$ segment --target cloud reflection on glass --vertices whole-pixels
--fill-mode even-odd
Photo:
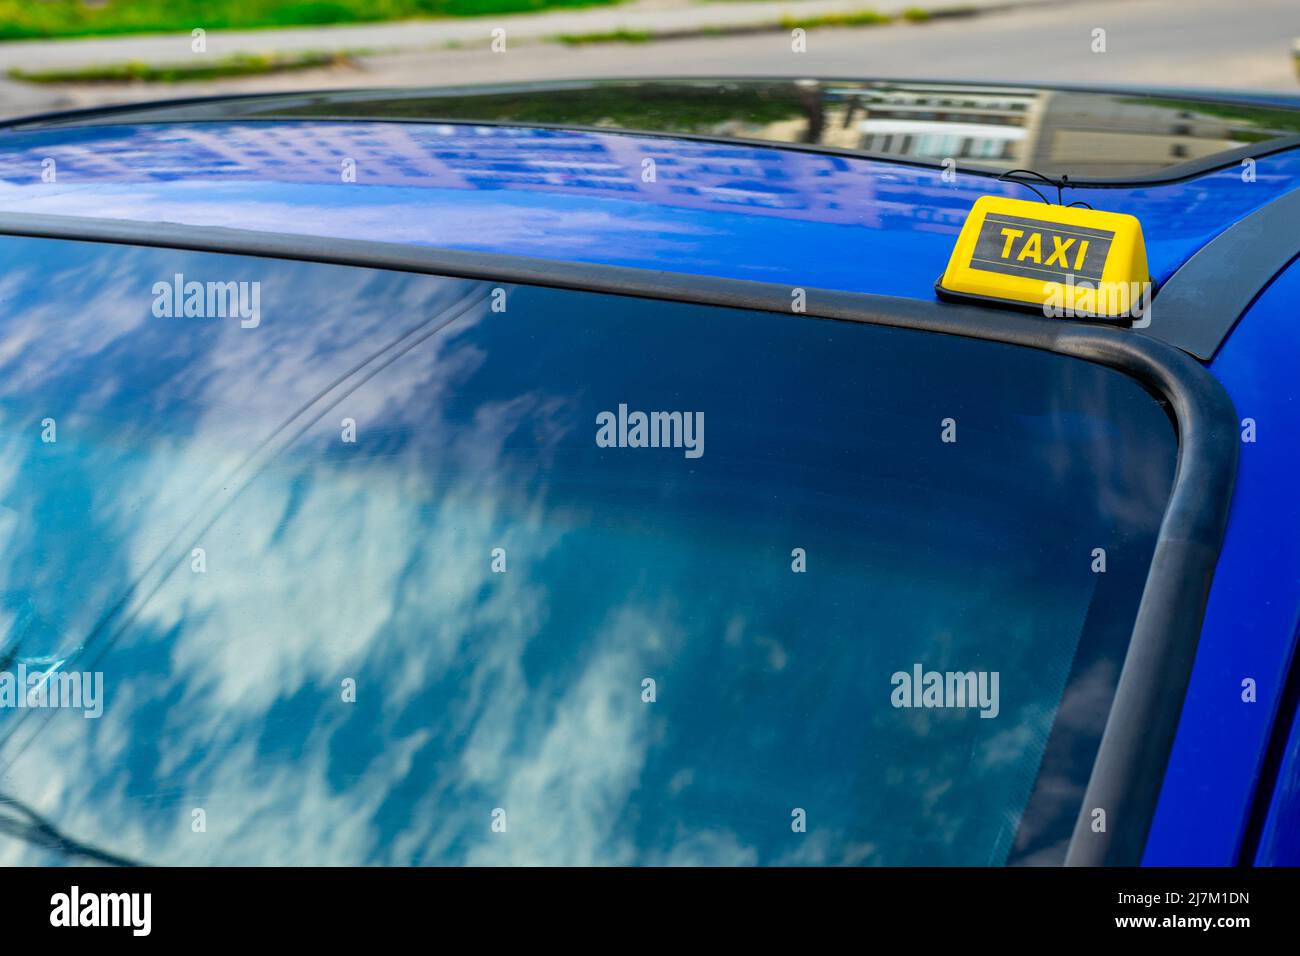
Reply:
[[[848,323],[511,286],[501,313],[480,283],[315,264],[12,238],[0,245],[0,651],[8,662],[57,652],[67,668],[104,670],[107,701],[98,721],[69,712],[0,711],[0,787],[79,840],[147,862],[218,864],[506,864],[995,863],[1062,852],[1097,742],[1095,721],[1052,722],[1061,700],[1109,702],[1172,476],[1176,441],[1161,407],[1137,385],[1109,370],[1027,349]],[[707,421],[707,453],[596,446],[596,414],[626,401],[636,408],[702,411]],[[918,663],[936,669],[1001,673],[1001,714],[891,707],[890,675]],[[232,319],[155,317],[150,287],[179,272],[189,280],[260,281],[262,322],[253,330]],[[47,850],[0,838],[0,861],[48,862]],[[421,341],[415,331],[454,307],[459,317]],[[1089,573],[1091,548],[1108,548],[1110,573]],[[960,440],[941,444],[938,423],[953,414]],[[807,550],[808,572],[791,572],[793,547]],[[57,420],[58,442],[40,441],[43,418]],[[807,811],[808,833],[792,832],[792,809]],[[506,549],[506,573],[492,572],[492,549]],[[342,419],[356,420],[356,443],[341,440]],[[507,832],[492,832],[493,809],[506,810]],[[194,547],[205,549],[206,572],[191,570]],[[643,678],[656,680],[656,701],[642,701]],[[191,830],[194,809],[206,811],[206,833]]]

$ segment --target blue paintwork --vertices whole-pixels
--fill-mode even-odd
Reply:
[[[1256,442],[1243,442],[1230,522],[1210,596],[1193,674],[1144,861],[1150,865],[1235,864],[1295,640],[1300,611],[1300,502],[1295,493],[1296,474],[1300,473],[1300,384],[1295,373],[1298,340],[1294,304],[1300,297],[1300,264],[1293,264],[1255,303],[1214,360],[1210,369],[1226,387],[1241,417],[1256,420]],[[1294,813],[1300,794],[1295,781],[1297,741],[1292,739],[1291,788],[1275,802],[1273,840],[1289,840],[1294,864],[1297,838],[1294,820],[1287,835],[1277,815],[1288,808]],[[1242,702],[1242,682],[1247,677],[1257,682],[1257,702]]]
[[[1296,711],[1290,726],[1277,727],[1277,733],[1289,735],[1279,773],[1255,859],[1256,865],[1282,866],[1300,866],[1300,711]]]
[[[961,175],[953,185],[942,182],[936,169],[770,148],[615,134],[461,125],[301,122],[247,122],[95,127],[0,133],[0,210],[161,221],[400,242],[913,297],[930,297],[964,216],[977,196],[988,193],[1033,198],[1026,189],[985,176]],[[1178,183],[1142,188],[1070,191],[1098,208],[1141,211],[1153,277],[1160,282],[1221,229],[1300,183],[1300,150],[1261,159],[1256,182],[1244,183],[1236,167]],[[57,162],[57,182],[41,182],[44,158]],[[343,159],[356,160],[356,183],[342,182]],[[642,182],[642,160],[656,160],[655,183]]]

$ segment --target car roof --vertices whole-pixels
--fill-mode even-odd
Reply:
[[[135,107],[20,122],[0,130],[4,163],[0,207],[6,215],[54,214],[143,223],[162,222],[395,243],[929,299],[966,213],[981,194],[1034,198],[1026,183],[999,181],[997,168],[937,164],[922,157],[879,157],[817,144],[781,144],[723,135],[655,133],[529,125],[519,119],[447,122],[410,119],[431,112],[428,90],[399,93],[304,94]],[[1300,149],[1273,135],[1253,144],[1250,176],[1244,176],[1238,148],[1209,152],[1190,167],[1068,189],[1066,200],[1137,215],[1143,226],[1152,276],[1159,285],[1223,230],[1300,185]],[[440,111],[474,114],[490,101],[512,116],[549,102],[536,87],[511,92],[495,87],[475,93],[442,94]],[[727,104],[801,87],[787,80],[727,96],[724,86],[701,86]],[[570,84],[569,107],[607,84]],[[1262,115],[1276,128],[1299,114],[1269,106]],[[654,104],[673,84],[634,84]],[[313,111],[391,118],[304,118]],[[827,81],[810,89],[819,97],[833,84]]]
[[[1021,165],[1051,176],[1068,175],[1076,181],[1169,181],[1245,155],[1256,156],[1300,143],[1300,96],[1112,89],[920,81],[830,79],[680,78],[565,81],[393,90],[353,90],[194,99],[59,114],[22,121],[20,127],[248,119],[327,119],[417,122],[477,122],[567,129],[603,129],[781,145],[802,149],[936,165],[950,154],[959,167],[1000,173]],[[945,138],[1008,146],[1005,156],[978,149],[945,150]]]

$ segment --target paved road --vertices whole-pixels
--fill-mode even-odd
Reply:
[[[486,49],[415,51],[362,58],[357,69],[340,68],[199,85],[65,88],[56,94],[68,106],[208,93],[358,86],[407,86],[604,76],[694,75],[804,75],[1028,81],[1266,89],[1300,93],[1290,51],[1292,39],[1300,36],[1300,4],[1293,0],[1080,0],[1057,5],[1034,6],[927,24],[810,31],[807,53],[792,53],[788,33],[769,33],[696,38],[640,44],[603,44],[573,48],[550,44],[517,45],[500,54]],[[0,112],[15,113],[49,106],[23,103],[23,90],[0,89]],[[1092,52],[1093,29],[1106,30],[1106,53]]]
[[[588,46],[574,49],[552,46],[526,47],[501,55],[472,51],[390,57],[372,64],[376,76],[400,85],[616,75],[812,75],[1219,86],[1300,91],[1290,54],[1291,40],[1300,36],[1300,3],[1295,0],[1090,0],[1049,7],[1035,7],[925,24],[810,31],[806,54],[792,53],[789,36],[782,33],[686,39],[659,43]],[[1091,49],[1093,28],[1106,29],[1107,52],[1095,54]]]
[[[960,6],[975,9],[1009,8],[1067,2],[1071,0],[627,0],[616,5],[552,10],[540,13],[248,31],[209,31],[206,38],[208,56],[275,51],[399,51],[445,49],[448,45],[487,46],[495,29],[506,29],[508,45],[518,45],[562,34],[603,33],[622,30],[678,35],[708,28],[741,28],[758,24],[775,24],[792,12],[805,17],[870,10],[894,16],[910,8],[939,9]],[[28,70],[77,67],[135,60],[152,63],[189,61],[192,57],[190,30],[168,34],[83,38],[53,41],[28,41],[0,44],[0,72],[19,66]]]

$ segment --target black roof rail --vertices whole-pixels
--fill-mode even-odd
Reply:
[[[1149,326],[1142,333],[1180,348],[1203,361],[1211,360],[1233,328],[1270,282],[1300,254],[1300,188],[1281,196],[1232,225],[1201,248],[1166,281],[1155,298]]]

